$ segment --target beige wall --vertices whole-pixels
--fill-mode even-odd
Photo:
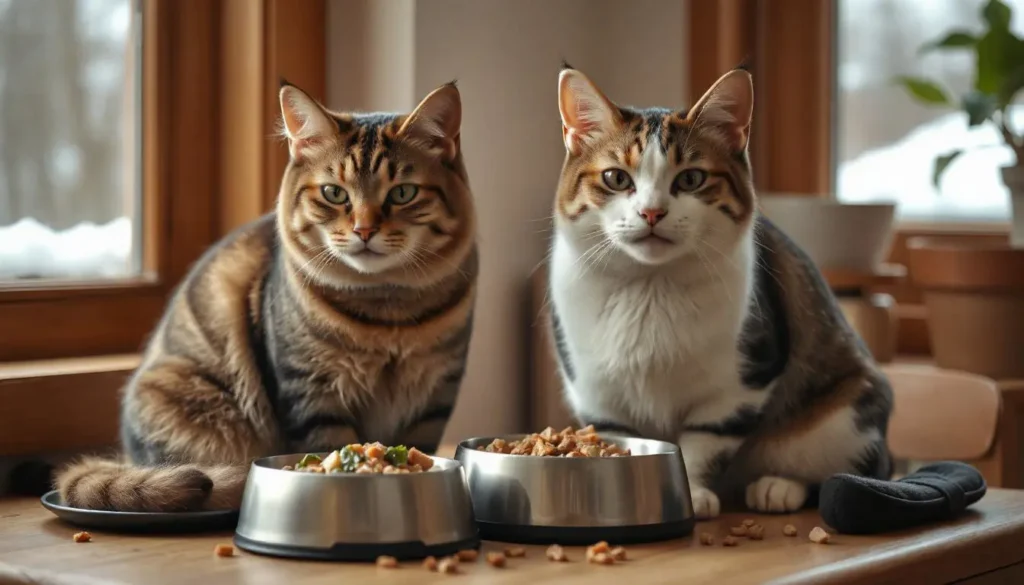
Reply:
[[[335,109],[406,110],[434,87],[457,77],[464,104],[462,145],[478,207],[482,266],[474,334],[467,377],[447,438],[525,430],[527,369],[528,275],[545,255],[553,192],[564,154],[556,102],[556,78],[563,58],[592,77],[611,98],[625,105],[683,105],[685,71],[684,42],[685,1],[681,0],[353,0],[330,0],[328,28],[328,105]]]

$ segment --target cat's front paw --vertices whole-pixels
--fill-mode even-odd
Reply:
[[[718,496],[709,489],[701,487],[691,487],[691,501],[696,519],[701,520],[713,519],[719,515],[720,511],[720,502]]]
[[[802,483],[784,478],[772,476],[765,476],[747,486],[746,491],[746,504],[750,509],[760,512],[791,512],[801,509],[807,498],[807,487]]]

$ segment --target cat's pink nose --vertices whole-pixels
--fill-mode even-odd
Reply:
[[[646,208],[648,209],[643,209],[638,212],[641,217],[644,217],[647,222],[650,226],[653,226],[659,222],[667,214],[667,210],[656,208]]]
[[[353,228],[353,231],[366,243],[373,235],[379,231],[379,227],[374,225],[366,226],[360,226],[358,225]]]

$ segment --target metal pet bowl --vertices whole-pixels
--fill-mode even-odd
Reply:
[[[241,549],[260,554],[307,559],[348,561],[370,561],[383,554],[405,559],[453,554],[457,551],[480,546],[463,468],[457,461],[434,457],[435,467],[428,472],[404,474],[319,474],[282,470],[283,465],[296,465],[302,455],[294,454],[259,459],[252,464],[245,489],[234,540]]]
[[[478,451],[476,447],[488,445],[494,438],[475,438],[459,443],[455,457],[464,466],[480,535],[483,539],[525,543],[591,544],[601,540],[617,543],[651,542],[682,537],[691,534],[695,523],[685,469],[679,448],[671,443],[646,439],[605,436],[604,440],[631,450],[632,456],[605,458],[572,458],[511,455]],[[502,436],[507,441],[518,440],[525,435]]]

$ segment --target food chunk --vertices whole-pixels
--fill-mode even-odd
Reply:
[[[793,537],[797,536],[798,532],[797,528],[791,524],[786,524],[783,528],[783,534],[789,537]]]
[[[434,459],[414,448],[408,448],[404,445],[386,446],[378,442],[361,444],[350,444],[332,452],[322,458],[316,454],[307,454],[294,466],[285,466],[281,469],[313,473],[401,474],[425,472],[434,466]]]
[[[223,544],[219,544],[215,546],[214,552],[215,556],[220,557],[232,557],[234,554],[234,547],[231,545]]]
[[[522,547],[506,547],[504,551],[505,556],[509,558],[521,558],[526,556],[526,549]]]
[[[817,544],[827,544],[830,540],[830,534],[826,531],[820,527],[814,527],[809,534],[809,540]]]
[[[704,532],[699,534],[699,541],[702,545],[706,546],[710,546],[714,544],[714,537],[712,533]]]
[[[546,557],[553,562],[567,562],[568,559],[563,548],[559,545],[553,543],[546,551]]]
[[[488,552],[486,555],[486,562],[493,567],[497,568],[501,568],[506,566],[506,556],[501,552]]]
[[[398,562],[396,558],[392,556],[382,555],[377,557],[376,561],[376,565],[381,568],[389,568],[393,569],[398,567]]]
[[[78,543],[86,543],[91,542],[92,538],[90,533],[84,531],[82,532],[78,532],[73,535],[73,542]]]
[[[616,457],[632,455],[630,450],[604,440],[599,436],[591,425],[578,430],[570,426],[558,432],[550,426],[539,433],[535,433],[518,440],[510,442],[500,438],[496,438],[482,450],[489,452],[516,455],[547,457]]]

